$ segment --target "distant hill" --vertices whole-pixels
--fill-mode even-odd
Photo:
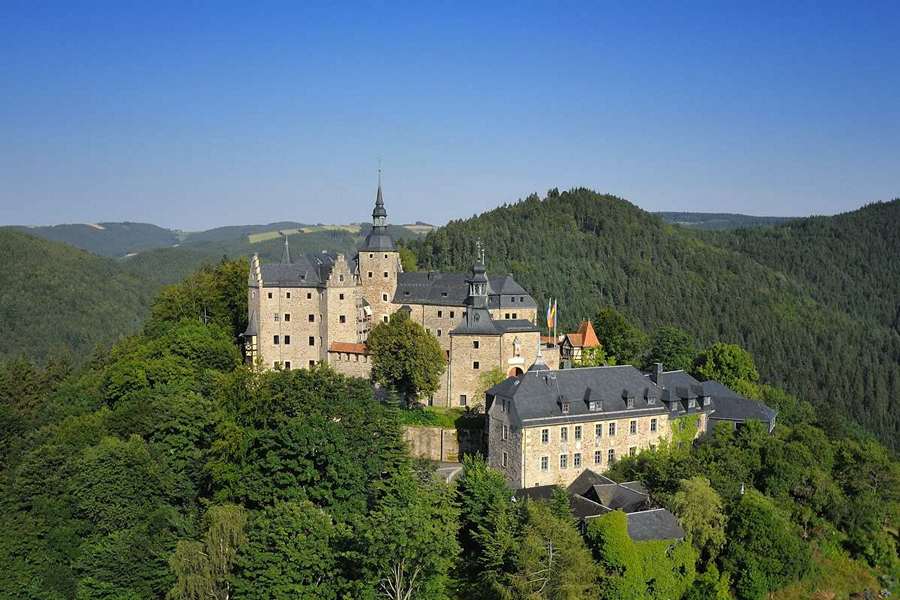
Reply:
[[[172,246],[180,242],[177,232],[150,224],[126,222],[116,223],[109,222],[93,224],[69,224],[52,226],[30,227],[15,226],[15,228],[32,235],[53,241],[62,242],[101,256],[117,257],[149,249]]]
[[[900,335],[889,317],[897,310],[900,249],[900,200],[843,215],[801,220],[766,229],[708,232],[667,226],[661,219],[621,199],[578,189],[541,199],[537,196],[441,227],[413,246],[422,269],[469,269],[477,239],[485,243],[490,270],[513,273],[544,307],[548,297],[558,298],[562,328],[574,328],[580,319],[592,317],[602,305],[611,305],[633,316],[646,330],[672,323],[692,333],[702,344],[718,341],[738,343],[754,353],[764,379],[801,396],[835,419],[855,419],[894,448],[900,447]]]
[[[54,354],[69,354],[79,363],[97,346],[106,346],[123,335],[137,330],[146,316],[150,302],[159,287],[157,282],[128,272],[115,260],[97,256],[65,244],[49,241],[8,228],[0,230],[0,253],[4,258],[4,268],[0,270],[0,329],[4,341],[0,349],[0,359],[25,355],[41,361]]]
[[[722,213],[680,212],[656,212],[655,214],[668,223],[680,225],[685,227],[708,230],[727,230],[741,228],[748,228],[772,226],[788,222],[794,219],[794,217],[753,216],[740,214]]]
[[[281,239],[281,232],[288,234],[308,251],[316,251],[305,242],[316,239],[315,234],[346,239],[337,245],[340,251],[357,247],[372,226],[367,223],[333,224],[308,224],[288,221],[265,224],[226,226],[202,231],[186,232],[166,229],[150,224],[125,222],[119,223],[75,224],[33,227],[15,226],[9,227],[41,238],[65,243],[101,256],[119,258],[162,248],[189,247],[194,251],[202,253],[249,254],[255,251],[252,246],[264,241]],[[433,226],[418,222],[413,224],[390,226],[390,232],[397,239],[413,239],[431,231]],[[322,247],[333,251],[335,244],[325,243]]]

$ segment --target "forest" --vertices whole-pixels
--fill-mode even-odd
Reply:
[[[826,418],[849,427],[862,426],[895,450],[900,442],[900,276],[900,200],[873,204],[846,215],[794,220],[776,227],[711,232],[692,230],[668,224],[624,200],[581,188],[563,192],[551,190],[544,199],[535,195],[466,220],[454,221],[409,244],[421,269],[466,271],[471,266],[476,241],[482,240],[491,272],[511,272],[544,308],[549,297],[558,300],[560,331],[571,330],[606,306],[620,311],[644,330],[673,325],[689,332],[701,347],[717,341],[738,344],[753,353],[763,379],[810,402]]]
[[[772,436],[759,427],[718,431],[691,446],[663,446],[617,462],[611,476],[644,480],[655,500],[678,515],[687,534],[684,540],[633,543],[618,510],[578,528],[562,490],[549,502],[516,501],[502,477],[477,457],[466,458],[462,477],[450,485],[435,477],[432,466],[410,458],[403,442],[399,407],[375,400],[369,381],[344,377],[328,369],[260,372],[242,364],[235,339],[246,323],[246,262],[222,261],[159,293],[140,332],[93,354],[79,366],[58,358],[39,366],[21,358],[0,364],[0,527],[0,597],[45,600],[234,599],[661,599],[800,599],[822,592],[841,599],[865,591],[898,590],[897,530],[900,517],[900,465],[886,447],[859,431],[832,431],[810,404],[774,387],[765,392],[767,401],[779,410],[779,424]],[[597,315],[601,322],[621,324],[609,352],[625,352],[637,328],[609,309]],[[750,368],[733,373],[760,386]],[[670,353],[673,345],[654,344],[657,351]]]

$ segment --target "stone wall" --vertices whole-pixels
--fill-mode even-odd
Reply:
[[[328,363],[334,370],[347,376],[369,379],[371,375],[371,363],[369,355],[364,354],[341,352],[328,352]]]
[[[459,442],[456,430],[436,427],[407,426],[404,433],[404,437],[408,444],[411,455],[415,457],[436,461],[449,462],[458,462],[460,458],[460,451]]]
[[[324,321],[325,331],[322,349],[325,353],[334,341],[355,343],[360,341],[358,331],[358,314],[357,307],[360,288],[357,284],[356,279],[343,255],[339,254],[326,284],[324,308]]]
[[[277,363],[284,365],[290,363],[290,368],[304,368],[323,359],[322,295],[318,289],[313,287],[266,287],[251,290],[251,295],[258,294],[254,300],[257,308],[259,328],[258,350],[263,368],[270,369]],[[275,336],[278,336],[279,344],[274,344]]]
[[[524,442],[521,487],[556,484],[566,486],[586,469],[602,472],[609,468],[609,451],[613,450],[615,459],[653,447],[670,436],[669,422],[666,413],[649,416],[638,416],[546,426],[524,428]],[[548,430],[548,442],[542,442],[542,430]],[[631,421],[636,421],[636,433],[630,433]],[[609,435],[610,423],[615,423],[615,435]],[[651,431],[651,419],[656,419],[656,431]],[[576,425],[581,427],[580,439],[576,439]],[[542,468],[542,457],[547,457],[547,469]],[[595,435],[598,424],[601,428],[601,436]],[[492,446],[495,442],[495,438],[492,430],[490,440]],[[565,442],[561,431],[564,427],[567,431]],[[565,467],[561,466],[561,456],[565,456]],[[595,452],[599,452],[599,463],[595,459]],[[576,460],[580,457],[580,465],[576,467]]]

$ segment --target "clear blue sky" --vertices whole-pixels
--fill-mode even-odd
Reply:
[[[0,223],[33,224],[133,220],[186,229],[287,219],[308,222],[343,222],[367,219],[374,196],[377,162],[382,157],[386,200],[391,220],[445,222],[555,187],[585,186],[622,196],[648,210],[721,211],[779,215],[830,214],[900,194],[900,2],[598,3],[340,3],[112,2],[104,3],[5,1],[0,16]]]

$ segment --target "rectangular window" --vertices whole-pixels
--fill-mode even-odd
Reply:
[[[346,323],[346,316],[344,315],[340,315],[339,318],[339,322],[343,324],[344,323]]]
[[[549,457],[545,456],[542,456],[540,460],[541,470],[544,471],[548,471],[549,467]]]
[[[285,360],[284,365],[285,370],[290,370],[291,368],[291,363],[290,361],[286,361]]]
[[[442,335],[442,331],[441,329],[437,329],[437,337],[441,337]]]
[[[368,278],[372,278],[373,276],[373,271],[372,273],[371,271],[367,273]]]
[[[574,428],[574,437],[576,441],[582,439],[582,426],[577,424]]]
[[[480,368],[480,364],[479,361],[473,361],[473,369],[477,370]]]
[[[506,451],[502,452],[502,465],[505,469],[508,465],[508,454]]]
[[[602,452],[601,450],[597,450],[595,451],[594,452],[594,464],[598,465],[602,463]]]
[[[568,427],[564,426],[560,428],[560,441],[563,442],[567,442],[568,440]]]
[[[279,313],[275,313],[274,316],[274,321],[276,322],[280,321],[280,315]]]
[[[650,431],[652,432],[656,432],[657,430],[657,420],[658,419],[654,418],[650,420]]]
[[[308,345],[310,346],[314,346],[315,344],[315,337],[313,336],[309,336],[308,339]]]
[[[609,423],[608,430],[608,435],[611,437],[616,435],[616,423],[612,422],[614,423]]]
[[[635,420],[631,420],[629,424],[629,433],[633,435],[637,433],[637,421]]]
[[[595,436],[596,438],[600,438],[602,437],[603,425],[602,423],[599,423],[595,425]]]
[[[440,318],[442,317],[442,310],[438,310],[437,313],[437,317]]]
[[[339,282],[343,282],[344,280],[344,275],[339,275]],[[344,297],[340,298],[343,299],[343,298]]]
[[[581,466],[581,454],[576,452],[573,456],[573,467],[576,468],[580,468]]]
[[[308,364],[310,368],[312,368],[316,365],[316,361],[314,360],[309,360]]]
[[[292,316],[288,313],[285,313],[284,316],[284,321],[286,322],[290,322],[290,317]]]
[[[637,448],[633,446],[631,447],[629,447],[629,456],[635,456],[636,454]]]
[[[291,340],[290,335],[285,335],[284,338],[284,343],[285,345],[289,345]]]
[[[467,396],[463,394],[459,396],[459,402],[460,406],[466,406],[467,404]]]
[[[509,320],[510,318],[510,313],[505,313],[504,318],[504,319]]]
[[[313,293],[309,292],[307,294],[307,299],[312,299],[312,294]]]
[[[512,313],[512,319],[517,319],[517,313]]]
[[[280,336],[278,335],[274,335],[273,338],[273,344],[275,345],[279,345],[280,341]]]
[[[502,425],[501,434],[501,439],[503,440],[507,440],[508,438],[509,430],[508,425],[504,424]]]
[[[272,292],[268,292],[267,295],[268,298],[271,299],[272,299],[273,295]]]
[[[346,299],[345,298],[345,295],[342,293],[339,294],[339,299],[342,300]]]
[[[547,444],[549,441],[549,429],[545,428],[541,430],[541,439],[542,443]]]
[[[478,340],[474,340],[476,341],[473,341],[473,347],[474,349],[478,349],[480,347],[480,343]]]
[[[449,317],[452,319],[455,315],[454,311],[450,311]]]
[[[567,469],[568,463],[568,456],[565,454],[561,454],[559,458],[560,468],[561,469]]]
[[[308,317],[308,322],[315,322],[315,315],[313,314],[309,314]]]
[[[607,461],[610,465],[615,462],[615,450],[613,449],[609,449],[608,454],[608,461]]]

